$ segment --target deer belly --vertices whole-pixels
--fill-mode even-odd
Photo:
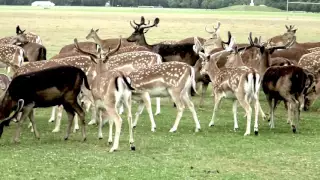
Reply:
[[[167,88],[163,87],[154,87],[156,88],[148,89],[145,91],[149,93],[151,97],[165,97],[169,96],[169,94]]]

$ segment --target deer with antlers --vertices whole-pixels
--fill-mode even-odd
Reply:
[[[287,32],[281,35],[279,35],[269,39],[268,42],[269,45],[272,46],[282,46],[290,42],[294,39],[295,39],[295,41],[293,45],[291,46],[294,48],[298,48],[307,49],[307,50],[311,48],[320,47],[320,42],[313,42],[299,43],[296,41],[296,35],[297,29],[294,29],[294,26],[289,26],[291,27],[286,26],[287,30]]]
[[[123,72],[124,74],[128,74],[135,70],[140,69],[159,64],[162,62],[161,56],[155,53],[147,51],[142,51],[130,52],[114,55],[118,51],[114,51],[112,54],[108,53],[109,57],[102,53],[100,57],[90,53],[83,50],[77,45],[77,41],[75,39],[75,45],[78,51],[82,52],[84,54],[89,55],[93,59],[98,59],[95,61],[102,61],[103,71],[113,70],[117,70]],[[152,113],[151,103],[149,95],[145,92],[144,94],[133,97],[140,102],[138,110],[133,125],[135,127],[139,118],[139,115],[142,113],[144,106],[142,102],[146,105],[149,115],[151,123],[151,131],[155,132],[156,126]],[[157,98],[157,106],[156,115],[160,113],[160,100],[161,99]],[[102,133],[99,133],[99,138],[102,138]],[[97,122],[90,122],[90,124],[94,124]]]

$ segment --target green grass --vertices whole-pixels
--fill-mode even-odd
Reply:
[[[66,116],[63,117],[61,132],[51,134],[54,124],[46,122],[49,118],[51,109],[36,109],[36,120],[41,139],[37,141],[27,128],[27,122],[24,125],[20,144],[11,143],[16,124],[12,123],[10,127],[6,127],[3,136],[0,141],[0,154],[1,164],[0,173],[4,179],[291,179],[318,179],[320,159],[319,113],[316,111],[320,106],[318,101],[309,112],[303,112],[300,126],[301,134],[293,134],[286,122],[286,113],[281,104],[276,113],[276,129],[270,130],[266,121],[259,120],[259,136],[252,135],[248,137],[243,136],[246,124],[243,111],[240,107],[238,116],[240,128],[238,132],[233,132],[232,104],[230,100],[224,100],[218,112],[215,127],[208,128],[208,124],[211,118],[213,106],[211,92],[208,92],[204,109],[196,108],[203,131],[194,134],[194,125],[190,111],[186,110],[177,132],[172,134],[168,132],[174,122],[176,111],[166,99],[162,100],[162,113],[155,117],[157,125],[157,132],[151,133],[149,119],[146,112],[143,113],[135,131],[135,144],[137,149],[134,153],[129,151],[127,122],[124,115],[122,133],[120,139],[120,151],[113,153],[107,153],[110,147],[107,143],[108,126],[104,127],[104,140],[97,140],[97,126],[87,126],[88,138],[86,142],[81,142],[81,132],[73,133],[67,142],[63,138],[66,127]],[[317,14],[303,14],[299,13],[289,14],[289,20],[285,20],[288,14],[281,12],[271,13],[214,11],[194,10],[148,9],[110,8],[113,12],[105,8],[56,7],[48,10],[25,7],[11,7],[0,6],[0,37],[14,35],[15,25],[19,24],[22,28],[39,34],[48,50],[48,57],[55,55],[64,45],[72,43],[75,37],[83,41],[91,28],[100,28],[99,35],[103,38],[125,37],[130,35],[133,31],[129,24],[130,20],[134,19],[138,20],[142,14],[148,19],[159,17],[160,21],[159,27],[150,30],[146,35],[148,42],[153,43],[165,40],[177,40],[193,36],[210,37],[204,30],[205,25],[221,22],[221,34],[224,40],[229,29],[236,38],[237,42],[246,42],[250,30],[255,36],[262,35],[264,39],[283,33],[285,24],[295,24],[299,29],[297,33],[299,42],[319,40],[318,32],[320,21]],[[261,101],[264,111],[268,112],[265,97],[261,94]],[[198,106],[199,98],[193,98],[194,103]],[[87,123],[91,114],[87,114]]]

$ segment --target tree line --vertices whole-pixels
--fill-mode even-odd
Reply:
[[[193,8],[216,9],[234,5],[248,5],[250,2],[250,0],[50,0],[54,3],[59,6],[104,6],[109,1],[111,6],[121,6],[125,7],[138,6],[159,6],[171,8]],[[264,5],[285,10],[286,10],[286,4],[287,0],[254,0],[255,5],[259,5],[264,4]],[[293,4],[289,5],[290,10],[299,11],[316,12],[320,12],[320,5],[315,5]],[[0,0],[0,5],[29,5],[36,0]],[[320,2],[320,0],[300,0],[299,1],[312,2]],[[290,0],[293,1],[298,1],[298,0]]]

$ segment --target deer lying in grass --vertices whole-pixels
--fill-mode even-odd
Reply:
[[[32,109],[42,107],[49,107],[57,105],[63,105],[68,115],[69,123],[66,135],[64,139],[68,140],[74,116],[76,112],[81,120],[83,140],[86,140],[85,121],[85,113],[77,102],[77,97],[80,91],[89,92],[90,88],[85,74],[81,69],[70,66],[60,66],[36,72],[20,75],[14,78],[10,84],[6,92],[1,98],[0,113],[0,119],[6,118],[0,123],[0,137],[3,131],[3,126],[8,126],[12,118],[14,118],[21,110],[22,116],[18,124],[14,139],[15,142],[19,142],[19,138],[22,124],[26,117],[29,117],[33,127],[36,138],[40,138],[34,119],[34,113]],[[14,114],[14,116],[9,117],[10,114],[15,106],[18,106],[18,110]]]
[[[211,80],[213,86],[214,102],[214,106],[213,115],[211,120],[208,126],[214,126],[214,122],[216,111],[223,97],[228,97],[234,99],[233,107],[234,121],[234,130],[238,130],[237,113],[237,103],[239,102],[246,112],[247,122],[247,126],[246,131],[244,135],[250,135],[251,130],[251,119],[252,109],[250,105],[251,101],[255,102],[254,103],[255,111],[255,116],[254,131],[257,136],[258,132],[258,124],[259,102],[258,97],[259,93],[260,81],[260,76],[256,70],[252,68],[245,66],[241,66],[234,68],[228,68],[218,69],[216,62],[219,57],[228,54],[232,51],[233,41],[229,44],[228,48],[222,51],[209,55],[202,52],[197,39],[195,38],[194,52],[198,52],[203,61],[202,69],[201,70],[201,74],[208,74]]]
[[[161,56],[155,53],[147,51],[142,51],[122,53],[123,54],[114,55],[117,51],[114,50],[112,54],[108,52],[108,56],[101,54],[103,56],[102,58],[88,52],[86,52],[77,46],[77,41],[75,38],[75,45],[78,51],[82,52],[84,54],[88,55],[97,62],[103,62],[99,65],[103,67],[101,71],[116,70],[121,71],[125,74],[130,74],[132,71],[156,65],[161,63]],[[145,92],[144,94],[132,97],[138,97],[134,99],[138,99],[140,104],[133,125],[135,127],[139,118],[139,115],[142,113],[144,106],[142,102],[143,101],[147,108],[148,113],[150,118],[151,126],[151,131],[155,132],[156,126],[152,113],[151,103],[149,95]],[[157,109],[156,114],[160,114],[160,100],[161,99],[157,98]],[[102,138],[102,133],[99,133],[99,138]],[[97,122],[91,122],[88,124],[94,124]]]

